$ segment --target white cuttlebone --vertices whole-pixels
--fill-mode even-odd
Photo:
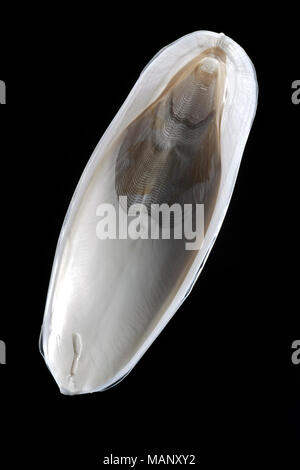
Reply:
[[[224,35],[206,31],[197,31],[182,38],[161,50],[144,69],[132,90],[95,149],[81,177],[69,207],[59,239],[52,270],[40,342],[42,354],[62,393],[77,394],[103,390],[113,385],[127,375],[166,325],[189,293],[202,269],[218,233],[226,213],[234,187],[243,152],[256,111],[258,88],[254,66],[245,52],[236,42]],[[123,130],[150,104],[157,99],[176,72],[204,50],[217,45],[226,52],[227,85],[221,127],[221,151],[222,173],[216,205],[203,242],[189,269],[167,297],[163,285],[155,285],[156,280],[161,280],[162,274],[169,273],[167,265],[182,241],[174,241],[171,247],[165,239],[165,259],[155,261],[155,256],[163,258],[164,249],[156,252],[156,245],[150,240],[99,240],[96,236],[96,208],[99,204],[107,202],[118,205],[114,182],[114,167]],[[149,319],[150,311],[156,300],[155,295],[165,297],[159,312],[153,312],[153,318]]]

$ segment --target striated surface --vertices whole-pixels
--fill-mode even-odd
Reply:
[[[125,132],[125,137],[119,152],[116,165],[116,190],[118,195],[126,195],[128,204],[141,203],[146,205],[167,203],[171,205],[175,203],[205,203],[206,227],[209,222],[216,198],[219,185],[221,168],[220,145],[220,125],[224,100],[226,69],[225,65],[226,57],[221,48],[210,48],[191,61],[179,71],[166,87],[160,97],[129,125]]]

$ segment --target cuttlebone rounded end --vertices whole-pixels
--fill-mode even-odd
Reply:
[[[70,396],[91,393],[104,390],[114,384],[121,377],[117,376],[118,366],[111,365],[105,352],[102,353],[97,349],[98,339],[93,343],[90,336],[78,328],[77,332],[60,332],[59,335],[53,332],[49,335],[47,351],[45,358],[47,364],[62,394]]]

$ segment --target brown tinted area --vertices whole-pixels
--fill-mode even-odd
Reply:
[[[220,130],[226,74],[225,53],[218,47],[208,49],[192,60],[173,77],[157,100],[153,103],[126,128],[118,156],[115,171],[115,185],[118,196],[127,196],[129,206],[134,203],[144,203],[150,210],[150,204],[193,204],[200,203],[204,204],[206,229],[210,220],[217,196],[221,175]]]

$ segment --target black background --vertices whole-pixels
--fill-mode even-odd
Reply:
[[[297,19],[293,12],[273,10],[264,16],[258,8],[219,12],[217,7],[185,6],[164,15],[152,5],[144,9],[132,6],[121,11],[116,4],[113,12],[72,10],[65,14],[60,10],[26,11],[26,21],[19,9],[13,26],[2,30],[0,76],[7,84],[7,106],[1,106],[2,217],[3,299],[0,321],[0,338],[7,343],[7,365],[0,367],[0,427],[1,459],[7,454],[8,469],[17,462],[36,466],[45,461],[59,468],[64,463],[74,466],[86,461],[84,468],[99,468],[104,455],[144,455],[148,452],[196,454],[199,467],[213,468],[216,463],[241,467],[281,461],[286,465],[300,450],[300,366],[291,364],[292,342],[300,338],[297,260],[297,207],[300,106],[292,105],[290,84],[299,77],[299,43]],[[232,200],[221,231],[205,267],[192,292],[166,328],[127,378],[116,387],[102,393],[71,397],[61,395],[38,350],[38,340],[52,262],[61,225],[74,189],[91,153],[145,66],[158,50],[181,36],[199,28],[225,33],[245,48],[256,67],[260,91],[257,114],[246,148]]]

